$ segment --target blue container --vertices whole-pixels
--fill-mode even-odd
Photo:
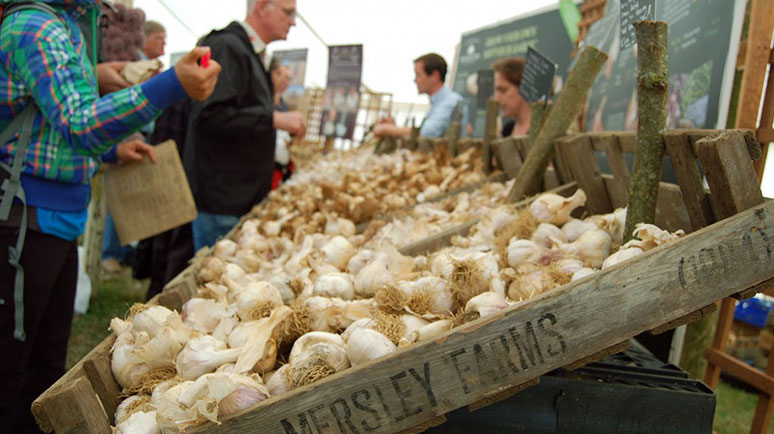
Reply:
[[[735,308],[734,319],[741,321],[759,328],[764,328],[766,324],[769,313],[772,309],[771,304],[756,298],[750,298],[752,299],[742,300],[737,303]]]

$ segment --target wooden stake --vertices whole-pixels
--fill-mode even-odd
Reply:
[[[661,21],[651,21],[647,20],[635,23],[638,46],[638,112],[637,151],[629,187],[627,216],[624,232],[624,242],[629,241],[637,223],[653,223],[655,219],[656,205],[665,149],[664,136],[666,132],[667,101],[669,80],[668,71],[668,23]]]
[[[499,104],[493,99],[489,99],[487,102],[486,119],[486,124],[482,148],[483,171],[487,174],[491,173],[493,169],[492,164],[492,142],[497,138],[497,118],[499,110]]]
[[[582,108],[582,103],[595,78],[608,58],[606,54],[593,47],[587,46],[581,53],[576,64],[570,73],[565,86],[559,95],[554,107],[550,112],[533,145],[522,168],[516,178],[515,183],[508,196],[509,202],[515,202],[523,199],[538,192],[544,173],[553,154],[554,148],[554,141],[565,133]]]

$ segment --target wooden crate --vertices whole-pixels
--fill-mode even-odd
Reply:
[[[537,381],[541,375],[563,366],[577,366],[620,348],[620,344],[641,332],[699,317],[707,306],[720,299],[755,287],[774,278],[774,250],[767,232],[774,223],[774,202],[763,202],[759,188],[756,193],[744,176],[753,169],[749,156],[755,155],[755,146],[739,142],[719,144],[694,139],[709,133],[676,132],[670,150],[692,155],[693,173],[687,159],[678,177],[688,179],[689,174],[698,176],[697,157],[708,175],[711,194],[692,185],[678,187],[669,200],[680,200],[692,191],[695,197],[685,198],[683,218],[665,220],[697,225],[700,218],[718,222],[634,259],[546,293],[494,315],[456,328],[438,339],[402,349],[392,355],[343,372],[262,403],[249,411],[223,420],[221,424],[204,426],[188,432],[225,433],[243,432],[284,433],[418,432],[442,421],[445,413],[468,404],[474,409],[503,398]],[[33,413],[45,431],[109,433],[109,423],[118,401],[118,387],[110,372],[109,353],[114,337],[108,338],[33,403]],[[598,185],[587,191],[590,207],[618,202],[616,180],[594,171],[593,160],[572,159],[606,140],[618,143],[622,152],[628,149],[629,134],[621,134],[599,141],[594,134],[568,138],[556,149],[574,175],[579,186]],[[153,301],[174,306],[189,296],[190,272]],[[662,215],[682,207],[678,202],[659,207]],[[692,209],[688,203],[704,205],[706,199],[709,208]]]

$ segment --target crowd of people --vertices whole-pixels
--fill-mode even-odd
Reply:
[[[111,218],[105,225],[102,267],[108,272],[120,271],[122,262],[133,260],[137,277],[150,277],[149,299],[185,267],[194,252],[224,236],[246,212],[292,174],[289,148],[293,137],[305,136],[306,124],[300,112],[289,110],[282,97],[291,77],[286,65],[270,60],[266,44],[286,38],[296,19],[296,0],[255,0],[248,2],[247,16],[203,37],[196,46],[165,72],[151,68],[139,74],[141,83],[131,83],[125,72],[139,61],[154,61],[164,54],[166,30],[161,23],[142,19],[142,39],[129,49],[119,50],[115,42],[98,45],[100,28],[106,37],[112,23],[99,26],[100,11],[111,18],[127,11],[101,0],[44,0],[35,2],[3,3],[0,37],[0,228],[0,386],[0,426],[17,433],[39,432],[30,410],[31,402],[63,374],[72,318],[77,274],[77,239],[85,229],[91,192],[90,181],[101,164],[119,164],[125,161],[155,161],[153,146],[171,139],[176,141],[199,213],[195,221],[140,242],[134,252],[120,244]],[[420,128],[421,136],[442,137],[457,112],[466,126],[468,114],[462,97],[445,85],[447,64],[439,54],[429,53],[414,60],[415,83],[420,94],[428,94],[432,106]],[[509,59],[495,64],[495,95],[504,115],[516,119],[508,134],[524,134],[529,128],[529,107],[517,93],[524,59]],[[396,126],[394,120],[387,117],[373,127],[377,137],[410,135],[410,129]],[[112,56],[102,56],[109,44]],[[111,37],[121,39],[121,32],[113,32]]]

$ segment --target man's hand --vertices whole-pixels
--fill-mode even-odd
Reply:
[[[193,99],[202,101],[209,97],[214,90],[221,67],[216,61],[210,59],[208,67],[204,68],[199,65],[198,61],[201,57],[210,52],[210,47],[196,47],[181,58],[175,66],[175,72],[181,84],[189,96]]]
[[[113,62],[109,62],[99,63],[97,66],[97,77],[100,95],[104,95],[118,91],[131,86],[120,74],[120,72],[128,62],[115,61]]]
[[[273,125],[275,129],[281,129],[288,132],[295,137],[303,137],[306,133],[306,124],[302,115],[298,111],[286,112],[277,112],[275,111],[273,115]]]
[[[156,163],[156,158],[152,146],[145,143],[141,140],[136,138],[131,138],[117,144],[116,155],[119,162],[138,161],[143,161],[143,154],[147,154],[150,158],[151,162]]]

